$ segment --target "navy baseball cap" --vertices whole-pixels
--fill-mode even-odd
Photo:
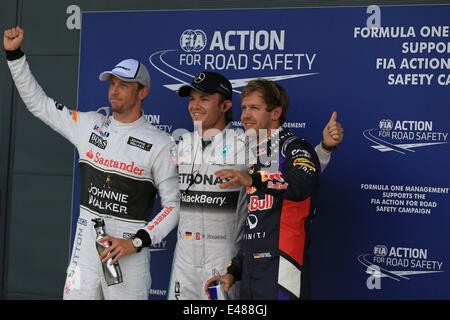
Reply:
[[[232,87],[230,81],[220,74],[216,72],[203,71],[195,77],[190,85],[184,85],[180,87],[178,91],[178,95],[182,97],[186,97],[190,95],[191,90],[194,89],[199,92],[209,94],[220,93],[228,100],[232,100]]]

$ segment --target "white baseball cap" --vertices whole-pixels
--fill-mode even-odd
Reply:
[[[98,76],[101,81],[109,80],[111,75],[113,75],[126,82],[137,82],[145,86],[150,86],[150,76],[148,71],[145,65],[134,59],[127,59],[120,62],[115,66],[113,70],[109,71],[104,71]]]

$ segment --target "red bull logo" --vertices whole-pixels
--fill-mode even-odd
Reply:
[[[288,185],[288,183],[284,183],[276,182],[269,181],[267,185],[268,188],[273,189],[279,190],[283,190],[287,189]]]
[[[276,180],[280,182],[284,182],[284,177],[283,179],[282,174],[279,170],[275,173],[271,173],[267,171],[261,170],[257,171],[259,172],[261,176],[262,182],[264,182],[268,180]]]
[[[259,197],[257,196],[251,196],[249,200],[248,208],[249,212],[254,211],[266,210],[272,208],[273,202],[273,197],[270,195],[266,194],[264,199],[259,199]]]
[[[252,194],[256,192],[257,191],[256,187],[247,187],[246,191],[248,195],[249,194]]]

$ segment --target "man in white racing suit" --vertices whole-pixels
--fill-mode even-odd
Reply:
[[[214,72],[203,71],[194,78],[191,84],[180,87],[178,94],[183,97],[189,97],[189,112],[197,129],[182,136],[178,144],[178,157],[180,197],[180,218],[178,226],[178,235],[169,287],[168,299],[187,300],[208,299],[203,289],[206,279],[210,279],[215,268],[221,275],[226,273],[225,267],[239,248],[248,211],[245,187],[218,188],[222,181],[213,174],[222,169],[233,169],[244,173],[248,172],[247,163],[252,163],[248,142],[243,130],[232,126],[233,115],[231,110],[232,88],[231,83],[223,76]],[[335,146],[342,141],[342,128],[335,119],[337,115],[333,114],[323,133],[324,140],[322,146],[318,145],[315,149],[318,154],[323,170],[330,160],[330,150],[326,150],[325,139],[329,146]],[[237,299],[238,287],[232,287],[229,293],[231,299]]]
[[[207,299],[202,290],[202,281],[210,278],[212,270],[225,271],[221,262],[236,252],[236,246],[245,220],[246,210],[245,192],[240,187],[228,189],[224,192],[218,188],[220,182],[214,176],[214,171],[231,167],[239,171],[245,171],[245,141],[242,136],[243,131],[233,127],[230,122],[232,118],[231,85],[227,79],[217,73],[205,71],[196,76],[191,86],[184,86],[179,89],[179,96],[190,96],[189,111],[197,130],[181,136],[178,145],[178,156],[180,199],[180,219],[178,227],[178,233],[168,295],[169,299],[190,300]]]
[[[179,211],[178,175],[176,166],[170,159],[170,151],[175,145],[170,136],[148,123],[143,115],[141,105],[148,92],[150,81],[149,73],[143,64],[133,59],[124,60],[111,70],[99,75],[100,80],[109,80],[108,98],[114,113],[110,114],[110,108],[105,108],[106,115],[100,112],[80,112],[70,109],[48,97],[32,75],[24,54],[20,49],[24,33],[20,27],[4,31],[4,45],[10,70],[18,91],[26,106],[33,114],[67,139],[77,148],[79,155],[80,179],[80,211],[64,292],[64,299],[148,299],[151,280],[149,269],[149,250],[141,249],[160,242],[178,223]],[[112,256],[112,263],[119,262],[123,277],[123,283],[107,286],[102,272],[101,259],[107,263]],[[107,235],[101,241],[109,241],[111,245],[100,257],[96,250],[95,231],[91,220],[95,218],[103,218]],[[162,210],[150,221],[154,200],[158,192],[161,199]]]

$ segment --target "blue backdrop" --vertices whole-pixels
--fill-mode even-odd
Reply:
[[[345,130],[344,141],[333,154],[331,162],[322,176],[320,200],[312,227],[312,242],[313,298],[318,299],[450,299],[448,266],[450,235],[449,172],[448,159],[450,155],[449,140],[450,62],[449,26],[450,6],[394,6],[368,12],[366,7],[233,10],[166,11],[140,12],[83,12],[80,57],[78,111],[87,111],[108,105],[107,94],[108,83],[98,81],[98,74],[126,58],[134,58],[143,62],[149,70],[151,78],[150,94],[144,102],[144,109],[150,122],[177,137],[178,129],[192,130],[192,123],[187,111],[188,99],[177,96],[176,89],[184,82],[190,83],[194,75],[205,69],[220,72],[233,82],[233,110],[237,121],[240,116],[240,92],[250,78],[267,77],[277,81],[287,89],[291,103],[288,113],[288,126],[315,145],[320,141],[323,128],[335,109]],[[165,299],[176,238],[173,231],[160,245],[151,247],[152,299]],[[75,228],[78,213],[78,167],[75,165],[73,222]],[[379,28],[368,28],[375,23]]]

